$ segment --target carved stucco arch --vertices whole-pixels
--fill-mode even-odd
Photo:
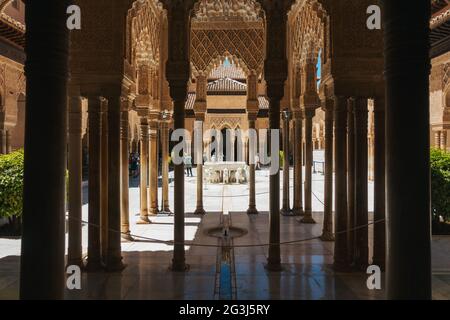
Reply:
[[[193,73],[208,72],[210,67],[218,57],[230,56],[243,67],[245,66],[247,70],[254,70],[258,74],[262,74],[265,52],[265,23],[264,12],[258,2],[253,0],[234,0],[225,2],[221,0],[199,0],[195,5],[192,14],[190,54]]]
[[[293,6],[291,11],[292,19],[292,30],[291,35],[293,50],[293,65],[298,66],[307,59],[312,59],[316,61],[320,50],[328,41],[324,38],[328,36],[324,26],[328,15],[320,1],[316,0],[297,0]]]
[[[162,21],[164,13],[162,4],[158,1],[154,0],[141,0],[133,3],[131,11],[132,13],[130,19],[132,19],[131,24],[130,42],[132,55],[132,61],[136,63],[144,63],[148,65],[157,67],[160,62],[160,50],[162,27]]]

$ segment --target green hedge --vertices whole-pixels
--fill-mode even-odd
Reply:
[[[447,221],[450,221],[450,153],[448,152],[436,149],[431,149],[431,181],[432,203],[433,220],[438,221],[440,215]]]
[[[24,158],[23,149],[9,154],[0,156],[0,217],[12,218],[13,217],[20,217],[22,213],[23,184],[24,162]]]

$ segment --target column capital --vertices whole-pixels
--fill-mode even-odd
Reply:
[[[306,108],[304,109],[303,110],[304,117],[305,119],[309,118],[313,118],[315,115],[316,109],[314,108]]]

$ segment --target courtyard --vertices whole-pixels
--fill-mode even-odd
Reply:
[[[130,201],[130,223],[131,233],[136,239],[132,242],[122,242],[123,259],[127,267],[122,273],[82,273],[82,290],[65,290],[65,299],[182,299],[186,300],[209,299],[303,299],[385,299],[384,280],[382,290],[368,290],[366,284],[369,275],[362,272],[342,273],[333,271],[333,242],[324,242],[317,238],[322,234],[324,185],[324,176],[320,173],[313,174],[313,216],[317,223],[313,225],[299,223],[296,217],[281,216],[281,272],[268,272],[265,268],[269,235],[269,207],[268,186],[269,174],[267,170],[256,171],[256,202],[260,215],[247,215],[248,197],[248,185],[204,184],[204,207],[207,212],[205,216],[192,215],[196,207],[196,169],[193,176],[185,179],[186,216],[185,220],[186,260],[190,270],[185,273],[170,272],[169,268],[172,260],[173,246],[161,242],[173,240],[174,231],[173,216],[165,214],[150,217],[151,225],[136,225],[139,215],[139,181],[134,179],[130,181],[129,197]],[[0,239],[0,299],[17,299],[19,295],[19,277],[20,239]],[[450,299],[450,237],[440,236],[432,239],[433,299]],[[209,235],[209,231],[217,229],[223,223],[224,217],[228,220],[231,227],[242,231],[239,237],[229,239],[230,243],[224,244],[223,239]],[[373,219],[373,183],[369,181],[369,224]],[[88,221],[87,185],[83,186],[83,220]],[[83,256],[87,255],[88,226],[83,222]],[[173,181],[169,185],[170,207],[173,209]],[[224,248],[230,245],[228,260],[224,265]],[[372,228],[369,226],[369,245],[372,240]],[[159,200],[162,191],[159,187]],[[173,180],[171,171],[169,178]]]

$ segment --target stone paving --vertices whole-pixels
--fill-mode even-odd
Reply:
[[[281,247],[283,271],[278,273],[269,273],[264,267],[267,257],[267,247],[238,247],[233,250],[233,284],[237,299],[384,299],[384,290],[371,291],[366,288],[367,275],[363,273],[335,273],[331,268],[334,243],[326,243],[319,240],[311,240]],[[144,238],[134,242],[122,243],[124,262],[129,266],[120,274],[109,274],[103,273],[83,274],[81,291],[66,291],[66,299],[213,299],[217,297],[217,271],[219,248],[209,247],[186,246],[186,259],[191,269],[186,273],[173,273],[168,270],[172,257],[172,246],[148,242]],[[267,244],[269,219],[268,171],[257,171],[256,180],[257,205],[260,215],[252,216],[245,215],[248,203],[248,185],[205,185],[204,202],[207,215],[200,218],[189,213],[195,210],[196,178],[186,178],[186,240],[196,243],[219,245],[219,240],[208,235],[209,229],[219,226],[221,213],[230,215],[232,226],[246,230],[247,234],[233,240],[235,245],[262,245]],[[313,174],[313,210],[317,225],[304,225],[297,222],[295,217],[281,217],[281,242],[320,236],[322,228],[323,175]],[[0,299],[14,299],[18,298],[20,239],[0,239]],[[433,298],[438,299],[450,299],[450,237],[434,237],[432,242],[433,284]],[[173,240],[173,216],[163,216],[151,217],[152,225],[135,225],[139,211],[139,190],[137,181],[132,181],[130,191],[130,216],[132,234],[159,240]],[[83,226],[83,252],[87,251],[87,225]],[[173,207],[173,182],[169,188],[171,209]],[[83,219],[87,220],[88,204],[83,205]],[[373,197],[369,196],[369,210],[373,209]],[[369,182],[369,195],[373,194],[373,184]],[[83,198],[87,199],[87,187]],[[373,233],[369,227],[369,237]]]

